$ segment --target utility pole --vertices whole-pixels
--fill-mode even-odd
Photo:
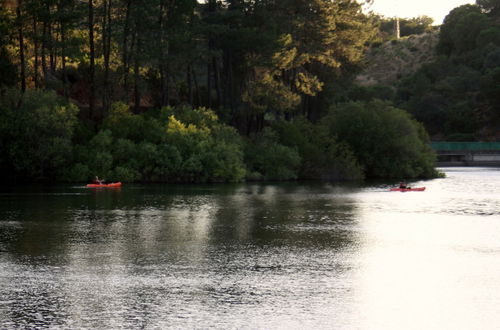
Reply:
[[[395,19],[394,23],[394,27],[396,39],[400,39],[400,24],[399,17],[396,16]]]

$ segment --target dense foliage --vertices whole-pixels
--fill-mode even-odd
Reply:
[[[329,116],[323,119],[332,134],[336,134],[353,149],[357,159],[366,169],[367,176],[372,177],[412,178],[419,177],[431,177],[437,174],[434,169],[435,156],[428,143],[429,139],[423,127],[409,116],[405,111],[395,108],[389,103],[381,101],[374,101],[366,103],[348,103],[335,107]]]
[[[58,96],[53,92],[46,92],[35,90],[29,90],[21,96],[19,92],[14,90],[9,90],[0,97],[0,167],[5,180],[28,177],[38,179],[57,177],[60,170],[69,165],[71,160],[67,157],[72,151],[72,138],[77,120],[77,107]]]
[[[372,20],[361,12],[361,5],[353,0],[328,1],[324,0],[205,1],[187,0],[180,1],[158,0],[131,1],[93,0],[25,0],[9,1],[3,0],[5,10],[1,14],[5,19],[0,28],[6,31],[16,66],[19,70],[18,82],[23,90],[27,88],[48,88],[76,100],[92,120],[100,124],[113,102],[121,101],[132,106],[137,114],[145,108],[184,104],[215,109],[219,115],[245,133],[262,130],[262,118],[266,113],[293,114],[299,112],[314,116],[317,109],[309,99],[322,92],[325,82],[324,75],[339,75],[341,67],[359,62],[367,45],[375,32]]]
[[[398,90],[398,97],[396,101],[399,105],[414,115],[416,119],[424,123],[430,134],[436,138],[447,140],[459,140],[498,139],[498,129],[500,125],[500,31],[498,1],[479,1],[477,5],[465,5],[452,10],[446,18],[441,28],[438,49],[439,58],[435,62],[425,65],[415,74],[402,80]]]
[[[87,144],[77,146],[75,152],[75,164],[68,173],[68,180],[85,181],[96,172],[106,177],[124,181],[161,182],[216,182],[241,181],[245,175],[245,167],[243,163],[242,142],[236,131],[232,128],[220,123],[216,115],[211,111],[203,108],[193,109],[188,108],[174,109],[167,107],[154,114],[137,115],[130,112],[129,108],[122,103],[114,103],[109,115],[105,120],[103,127]]]
[[[222,123],[214,112],[205,108],[167,107],[135,115],[127,105],[118,102],[113,104],[99,131],[95,134],[81,121],[77,120],[77,108],[52,92],[29,90],[23,94],[11,89],[0,105],[1,169],[5,179],[51,179],[73,181],[87,181],[95,175],[121,181],[162,182],[228,182],[246,179],[286,180],[300,178],[337,180],[358,179],[365,177],[405,177],[409,178],[434,176],[433,155],[427,144],[428,140],[424,131],[408,114],[381,101],[366,103],[348,103],[334,107],[321,122],[314,124],[300,116],[290,121],[280,121],[243,140],[234,128]]]
[[[426,136],[412,119],[385,103],[340,103],[356,92],[350,89],[352,79],[360,69],[364,52],[382,33],[377,27],[380,22],[375,16],[363,14],[361,4],[353,0],[274,0],[252,1],[236,0],[216,1],[122,0],[0,0],[0,120],[0,165],[3,180],[52,180],[87,181],[96,175],[111,180],[150,182],[227,182],[249,180],[329,179],[348,180],[370,177],[427,177],[435,175],[432,166],[432,153],[426,146]],[[363,121],[363,135],[372,142],[365,144],[350,138],[351,133],[347,128]],[[412,34],[428,28],[429,22],[422,18],[402,23]]]

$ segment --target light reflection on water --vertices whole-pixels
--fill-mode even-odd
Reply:
[[[7,190],[0,194],[0,328],[255,328],[416,329],[492,329],[499,324],[500,292],[500,215],[500,171],[493,169],[459,169],[446,169],[448,178],[416,183],[427,187],[426,192],[388,192],[385,186],[354,187],[325,184],[298,184],[198,186],[132,186],[110,191],[83,190],[79,187],[32,188],[28,190]]]

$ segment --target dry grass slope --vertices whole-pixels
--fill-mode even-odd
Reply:
[[[439,32],[432,32],[419,35],[414,35],[395,40],[389,41],[377,47],[373,47],[365,56],[365,67],[361,74],[358,75],[356,79],[357,83],[363,86],[384,85],[391,86],[396,84],[398,80],[407,75],[416,72],[423,64],[431,62],[435,59],[435,50],[439,37]]]

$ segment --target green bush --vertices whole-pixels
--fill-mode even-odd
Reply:
[[[89,168],[87,164],[75,163],[68,171],[67,170],[63,176],[63,180],[65,181],[72,182],[85,182],[89,180],[92,176],[92,175]]]
[[[111,174],[113,179],[114,180],[122,182],[132,182],[136,181],[140,179],[140,173],[134,169],[121,166],[116,166],[118,167],[115,167]]]
[[[147,141],[156,144],[160,143],[164,133],[162,125],[159,119],[148,115],[139,115],[133,114],[129,106],[121,102],[113,103],[109,112],[103,122],[102,129],[105,130],[110,130],[115,138],[122,138],[137,142]]]
[[[190,182],[210,182],[241,181],[245,174],[241,139],[234,129],[219,123],[215,114],[207,109],[194,109],[191,113],[186,110],[179,115],[187,121],[185,122],[178,120],[173,113],[169,115],[166,133],[166,142],[177,149],[182,160],[178,172],[178,180]],[[167,112],[173,110],[165,108]]]
[[[175,146],[166,144],[165,143],[158,146],[155,162],[156,162],[156,166],[154,174],[157,181],[170,182],[176,182],[178,177],[181,177],[182,161],[182,157],[179,151]]]
[[[297,150],[302,161],[299,174],[299,178],[310,179],[347,180],[354,180],[363,178],[363,171],[349,146],[345,143],[339,141],[335,135],[330,135],[327,129],[324,125],[315,125],[303,118],[296,118],[290,122],[280,122],[275,124],[274,129],[278,132],[281,142],[286,145]]]
[[[9,179],[16,177],[22,180],[53,179],[59,179],[65,168],[71,164],[72,160],[69,156],[72,152],[72,137],[77,121],[78,108],[52,92],[36,90],[29,90],[22,94],[14,90],[8,90],[0,100],[0,127],[2,168],[9,169]]]
[[[379,101],[374,101],[366,103],[350,103],[337,105],[324,120],[323,124],[330,130],[330,134],[336,134],[340,140],[348,144],[354,152],[358,160],[365,169],[367,177],[376,178],[402,178],[435,177],[437,173],[434,168],[435,155],[428,143],[429,139],[422,125],[414,120],[404,111],[393,107],[390,103]]]
[[[300,155],[297,150],[279,143],[278,135],[270,128],[265,128],[263,131],[247,143],[245,150],[245,156],[249,174],[248,179],[256,179],[261,178],[267,180],[288,180],[297,179],[301,161]]]
[[[213,112],[207,109],[165,108],[160,111],[137,115],[131,113],[128,107],[121,103],[115,103],[103,123],[103,128],[89,142],[74,148],[74,159],[83,166],[76,167],[68,176],[81,179],[86,173],[88,179],[96,175],[110,180],[154,182],[226,182],[241,181],[245,175],[245,170],[241,139],[236,130],[221,123]],[[176,115],[184,120],[179,120]]]
[[[104,131],[100,131],[89,141],[87,145],[76,145],[74,148],[73,158],[76,163],[85,166],[88,170],[86,177],[79,176],[77,181],[85,181],[90,180],[97,176],[103,179],[109,180],[111,177],[113,166],[113,157],[111,150],[114,145],[114,140],[112,134],[108,129]],[[75,172],[68,174],[71,177]],[[77,167],[78,170],[85,167]],[[78,171],[77,173],[82,173],[84,172]]]

